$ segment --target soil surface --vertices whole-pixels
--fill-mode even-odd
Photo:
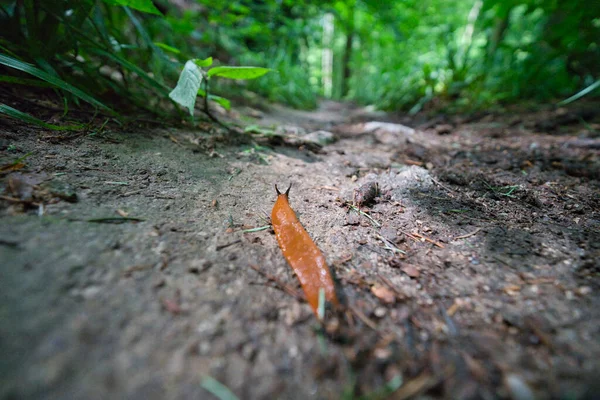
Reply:
[[[273,106],[265,112],[242,107],[233,117],[253,126],[243,136],[204,123],[204,130],[135,127],[110,128],[78,134],[51,132],[0,120],[1,178],[0,223],[0,399],[212,399],[210,376],[223,384],[241,399],[439,398],[458,399],[588,399],[600,392],[600,122],[599,105],[581,102],[570,107],[459,116],[446,115],[407,117],[379,113],[326,101],[317,112],[301,112]],[[284,258],[268,223],[275,196],[274,183],[285,189],[291,182],[290,203],[333,269],[344,305],[341,310],[330,310],[322,326],[302,297],[298,280]]]

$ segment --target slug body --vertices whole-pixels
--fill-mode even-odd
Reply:
[[[292,208],[290,207],[288,197],[291,186],[285,193],[280,193],[276,186],[278,196],[272,210],[271,219],[278,243],[287,261],[295,272],[302,286],[308,302],[318,317],[319,291],[322,287],[325,292],[325,299],[335,305],[339,305],[333,280],[325,259],[322,253],[301,224]]]

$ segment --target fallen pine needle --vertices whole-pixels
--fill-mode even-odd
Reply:
[[[414,233],[414,232],[410,234],[420,239],[422,239],[440,248],[444,248],[444,245],[420,234],[418,233]]]
[[[152,268],[154,266],[151,264],[137,264],[139,265],[134,265],[129,267],[124,270],[122,274],[124,277],[128,277],[132,276],[133,272],[140,271]]]
[[[454,302],[446,311],[447,314],[451,317],[458,311],[460,307],[458,303]]]
[[[419,161],[409,159],[405,159],[404,162],[407,165],[423,166],[424,163]]]
[[[428,372],[423,372],[418,376],[409,381],[405,382],[390,398],[396,400],[404,400],[412,398],[427,391],[437,384],[438,380]]]
[[[371,320],[361,311],[357,308],[352,305],[349,305],[348,307],[352,313],[362,321],[366,325],[372,329],[376,331],[378,331],[377,325]]]
[[[95,223],[112,223],[117,224],[129,222],[140,222],[145,221],[144,219],[131,217],[110,217],[106,218],[97,218],[85,220],[88,222]]]
[[[464,239],[472,236],[478,233],[481,229],[482,228],[477,228],[477,229],[471,232],[464,235],[458,236],[453,239],[454,240]]]
[[[217,251],[224,249],[230,246],[234,245],[238,243],[241,243],[242,241],[243,240],[239,239],[232,242],[220,245],[217,245],[216,248]]]
[[[269,281],[273,282],[279,289],[290,295],[300,301],[305,301],[304,296],[299,292],[283,282],[276,277],[272,275],[265,272],[256,265],[250,263],[250,267],[261,275]]]
[[[405,298],[405,295],[400,291],[397,288],[389,279],[384,276],[380,274],[378,275],[381,281],[393,291],[396,295],[396,297],[400,299]]]
[[[456,191],[444,185],[438,181],[434,178],[433,177],[431,178],[433,182],[442,188],[452,193]]]
[[[335,187],[329,186],[318,186],[317,189],[320,189],[332,191],[339,191],[340,189]]]
[[[35,206],[39,206],[39,203],[27,201],[28,200],[23,200],[16,198],[11,197],[2,195],[0,195],[0,199],[11,202],[16,203],[24,203],[31,204]]]
[[[420,241],[420,239],[412,234],[407,232],[404,232],[407,236],[416,241]]]

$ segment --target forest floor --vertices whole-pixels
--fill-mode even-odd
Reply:
[[[79,134],[51,132],[0,119],[0,217],[0,399],[210,399],[211,376],[243,399],[374,399],[378,398],[519,399],[586,399],[600,392],[600,117],[598,104],[579,102],[570,107],[455,116],[393,116],[326,101],[317,112],[294,111],[276,105],[262,111],[242,107],[233,117],[255,127],[252,134],[234,135],[204,123],[204,131],[129,125]],[[243,232],[268,225],[277,183],[281,189],[293,183],[289,200],[305,227],[325,255],[346,300],[347,312],[320,326],[308,305],[298,298],[299,286],[270,229]],[[355,209],[356,199],[376,183],[378,196]]]

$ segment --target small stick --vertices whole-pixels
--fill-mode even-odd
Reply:
[[[416,241],[420,241],[419,238],[410,233],[406,232],[402,232],[404,233],[409,237],[414,240]]]
[[[435,178],[431,177],[432,181],[439,186],[448,191],[452,193],[456,191],[442,184],[438,181]]]
[[[303,295],[280,280],[276,277],[267,273],[262,270],[256,265],[250,263],[250,267],[261,275],[269,281],[275,283],[278,288],[288,294],[300,301],[306,301]]]
[[[131,217],[109,217],[105,218],[97,218],[85,220],[88,222],[93,223],[115,223],[136,222],[140,222],[145,221],[144,219]]]
[[[221,245],[217,245],[216,248],[217,251],[221,250],[228,247],[241,242],[243,241],[240,239],[239,239],[232,242],[225,244]]]
[[[378,276],[383,283],[395,292],[399,299],[400,298],[405,298],[405,297],[404,293],[400,292],[392,282],[387,278],[380,274],[378,274]]]
[[[419,161],[409,159],[405,159],[404,162],[407,165],[423,166],[424,163]]]
[[[366,325],[372,329],[376,331],[378,331],[377,325],[371,320],[361,311],[357,308],[352,305],[349,305],[348,307],[350,311],[360,319]]]
[[[335,187],[329,186],[318,186],[317,189],[320,189],[332,191],[340,191],[340,189]]]
[[[453,240],[456,240],[468,238],[478,233],[481,229],[482,228],[478,228],[472,232],[468,233],[467,234],[455,237]]]
[[[419,238],[423,239],[428,242],[431,243],[440,248],[444,248],[444,245],[420,234],[418,233],[413,233],[411,234]]]
[[[40,204],[35,202],[31,202],[26,200],[22,200],[17,198],[1,195],[0,194],[0,199],[15,203],[22,203],[31,204],[35,206],[39,206]]]
[[[384,244],[386,249],[403,254],[406,254],[406,252],[400,249],[395,246],[388,240],[386,238],[379,234],[376,234],[376,237],[381,240]]]

